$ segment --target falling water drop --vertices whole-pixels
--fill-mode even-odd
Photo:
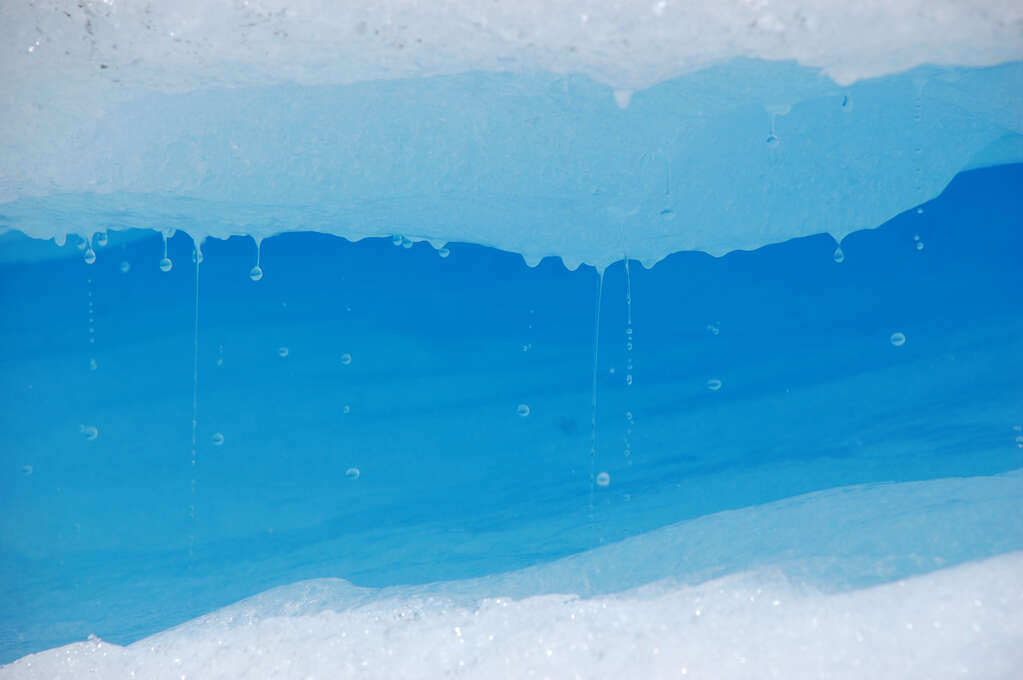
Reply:
[[[443,258],[447,258],[450,254],[450,250],[447,247],[443,247],[437,250],[439,257]]]
[[[766,142],[768,146],[773,148],[778,146],[779,142],[778,137],[772,133],[766,138]]]
[[[525,404],[519,404],[516,409],[517,414],[521,417],[526,417],[530,415],[530,407]]]
[[[351,354],[347,352],[341,355],[341,363],[344,365],[350,365],[352,362],[352,358]]]
[[[120,271],[123,273],[127,273],[131,270],[131,266],[130,262],[126,261],[122,261],[120,265]]]
[[[401,246],[403,242],[404,237],[400,235],[392,235],[391,239],[394,246]]]
[[[96,359],[94,358],[90,358],[89,363],[89,367],[90,371],[96,371],[98,367],[98,364]]]
[[[162,231],[163,247],[163,257],[159,263],[159,268],[164,272],[169,272],[173,266],[172,260],[168,257],[168,239],[173,236],[175,230],[167,229]]]
[[[924,248],[924,243],[921,241],[917,241],[915,246],[917,250],[923,250]]]
[[[100,247],[106,247],[109,241],[108,239],[108,235],[106,231],[96,233],[94,240],[96,245]]]
[[[93,264],[96,260],[96,253],[90,245],[85,252],[84,256],[84,260],[86,264]]]
[[[349,414],[351,410],[350,406],[351,405],[345,404],[342,409],[344,414]]]
[[[841,108],[843,112],[848,112],[852,111],[853,107],[853,100],[848,94],[842,97]]]
[[[168,272],[173,268],[173,263],[171,259],[167,257],[163,257],[159,263],[159,267],[162,272]]]
[[[249,278],[254,282],[262,279],[263,275],[263,271],[261,267],[261,246],[262,238],[254,238],[256,245],[256,261],[249,273]]]
[[[717,391],[721,389],[723,382],[719,379],[709,379],[706,384],[708,389],[712,391]]]
[[[222,446],[224,442],[224,436],[221,432],[217,432],[212,435],[211,439],[213,446]]]
[[[845,258],[844,252],[840,246],[834,250],[833,255],[833,260],[837,263],[842,263]]]
[[[610,477],[609,473],[605,472],[600,472],[596,477],[596,484],[601,487],[605,487],[609,486],[610,482]]]
[[[97,439],[99,433],[97,427],[93,426],[89,426],[82,424],[84,425],[80,425],[80,432],[85,436],[86,440],[91,441]]]
[[[281,358],[285,358],[289,356],[289,348],[283,346],[278,349],[278,354]]]
[[[345,474],[348,479],[353,480],[357,480],[361,475],[359,468],[355,467],[351,467],[346,470]]]
[[[903,346],[906,342],[906,336],[901,332],[894,332],[890,337],[890,341],[893,346],[898,347]]]

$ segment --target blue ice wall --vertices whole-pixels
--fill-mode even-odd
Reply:
[[[95,634],[115,642],[131,641],[271,587],[313,577],[340,576],[368,587],[467,578],[540,563],[689,518],[819,490],[858,484],[996,474],[1023,466],[1019,426],[1023,425],[1023,275],[1020,268],[1023,165],[964,172],[940,197],[843,241],[844,261],[834,261],[835,240],[821,234],[719,258],[696,252],[675,253],[649,271],[631,261],[628,286],[621,261],[604,273],[597,363],[593,357],[598,276],[591,267],[568,271],[552,257],[529,269],[518,255],[457,242],[443,258],[430,245],[374,238],[354,243],[323,233],[282,234],[262,242],[262,281],[249,280],[257,249],[248,237],[206,241],[197,281],[192,240],[180,233],[168,241],[172,270],[161,272],[162,238],[150,232],[112,232],[91,266],[74,238],[62,249],[47,244],[46,259],[0,264],[0,400],[0,571],[0,661]],[[877,582],[1023,547],[1020,523],[977,507],[956,515],[953,497],[933,509],[947,524],[910,526],[867,563],[833,560],[816,575],[831,588]],[[719,574],[742,570],[767,558],[742,543],[703,569]],[[775,555],[804,556],[819,548],[797,532],[767,540]],[[633,585],[628,575],[590,582],[582,573],[575,593]],[[18,259],[39,245],[5,234],[4,259]],[[37,204],[36,220],[60,222],[67,213]],[[192,451],[193,395],[197,397],[195,455]]]

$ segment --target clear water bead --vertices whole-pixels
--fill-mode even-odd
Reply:
[[[530,407],[525,404],[519,404],[516,409],[516,413],[521,417],[526,417],[530,415]]]
[[[894,332],[890,337],[890,341],[893,346],[898,347],[903,346],[906,342],[906,336],[901,332]]]
[[[120,270],[122,273],[126,273],[130,271],[131,267],[131,266],[130,262],[126,261],[122,261],[120,265]]]
[[[706,384],[708,389],[712,391],[717,391],[721,389],[723,382],[719,379],[709,379]]]
[[[96,260],[96,255],[94,250],[90,246],[85,252],[84,257],[84,261],[88,264],[93,264]]]
[[[249,273],[249,278],[253,281],[260,281],[263,277],[263,271],[261,267],[257,265],[252,268]]]
[[[596,477],[596,484],[601,487],[605,487],[609,486],[610,480],[610,475],[606,472],[600,472]]]
[[[173,263],[171,259],[167,257],[165,257],[160,260],[159,265],[160,270],[164,272],[168,272],[173,268]]]
[[[392,235],[391,239],[394,246],[401,246],[404,239],[404,237],[400,235]]]
[[[289,356],[289,348],[287,347],[280,347],[278,350],[278,354],[281,358],[285,358]]]
[[[86,440],[91,441],[97,439],[99,433],[98,428],[94,426],[80,425],[80,432],[85,436]]]
[[[224,436],[221,432],[217,432],[212,435],[211,439],[213,446],[219,446],[223,445],[224,441]]]
[[[837,263],[842,263],[845,258],[844,252],[841,247],[836,247],[833,253],[833,260]]]
[[[358,479],[361,475],[359,468],[355,467],[351,467],[346,470],[345,474],[348,479],[354,480]]]
[[[924,248],[924,243],[921,241],[917,241],[916,244],[916,249],[919,250],[923,250]]]
[[[446,247],[443,247],[437,250],[439,257],[443,258],[447,258],[450,254],[450,250]]]
[[[350,353],[345,353],[341,355],[341,363],[344,365],[350,365],[352,361],[352,357]]]

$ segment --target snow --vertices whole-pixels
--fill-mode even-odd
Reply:
[[[315,230],[351,238],[400,234],[414,240],[474,242],[520,253],[531,263],[555,254],[571,269],[582,263],[604,266],[627,255],[650,265],[674,251],[701,250],[717,255],[826,231],[839,240],[932,198],[963,168],[1022,160],[1023,5],[1012,2],[706,2],[696,3],[536,2],[327,3],[308,0],[295,3],[6,2],[0,10],[0,79],[7,94],[0,103],[0,226],[44,239],[127,227],[182,228],[197,239],[242,234],[264,237],[287,230]]]
[[[991,477],[848,487],[687,521],[546,565],[466,581],[381,589],[358,588],[338,578],[307,581],[272,590],[123,648],[96,638],[25,657],[0,669],[0,678],[267,678],[585,677],[846,678],[1010,677],[1023,661],[1023,552],[1009,552],[885,584],[849,586],[885,565],[870,552],[942,565],[926,555],[943,540],[969,542],[1019,507],[1020,471]],[[748,550],[749,569],[707,580],[698,573],[736,559]],[[579,598],[580,580],[592,577],[599,590],[632,583],[626,590]],[[812,535],[820,529],[820,537],[793,551],[788,534]],[[965,525],[953,535],[942,517]]]

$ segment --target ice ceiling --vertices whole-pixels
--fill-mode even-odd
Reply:
[[[608,264],[626,255],[649,264],[679,249],[721,254],[821,232],[836,236],[871,227],[936,195],[960,169],[1023,159],[1023,4],[1017,2],[769,0],[674,2],[461,1],[453,2],[107,2],[4,2],[0,8],[0,230],[17,229],[40,239],[129,227],[180,228],[197,238],[313,229],[352,238],[397,234],[435,242],[470,241],[521,253],[530,264],[547,255],[560,255],[568,266]]]

